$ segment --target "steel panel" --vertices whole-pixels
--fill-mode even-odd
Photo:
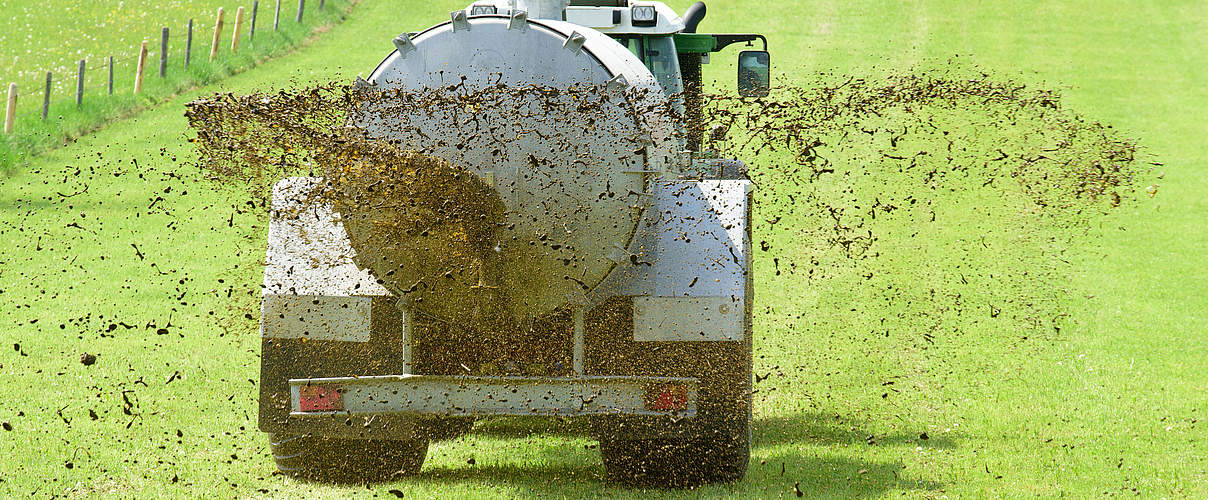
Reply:
[[[310,194],[321,181],[319,177],[293,177],[280,180],[273,187],[272,208],[267,241],[267,253],[262,294],[267,295],[374,296],[391,294],[366,271],[360,269],[351,261],[355,252],[351,247],[346,233],[337,216],[328,205],[314,202]]]
[[[267,294],[262,297],[261,337],[278,338],[305,338],[309,339],[356,342],[368,342],[371,337],[371,297],[348,296],[283,295]]]
[[[671,182],[661,184],[655,208],[658,227],[656,246],[657,253],[652,268],[654,276],[654,296],[723,296],[742,297],[745,282],[746,260],[745,227],[748,181],[703,180]]]
[[[742,299],[727,296],[705,297],[683,297],[639,296],[634,298],[634,341],[734,341],[743,339],[744,315]]]

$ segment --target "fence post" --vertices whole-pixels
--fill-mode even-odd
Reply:
[[[81,59],[79,63],[78,77],[77,81],[76,100],[77,107],[82,105],[82,101],[86,60]]]
[[[113,83],[114,71],[114,61],[113,56],[108,56],[108,94],[112,96],[114,87]]]
[[[326,0],[319,0],[319,3],[318,10],[322,10],[324,9],[325,1]]]
[[[4,133],[9,134],[13,133],[16,109],[17,91],[17,83],[10,83],[8,90],[8,95],[4,126]]]
[[[231,51],[233,52],[237,51],[241,37],[242,23],[244,13],[244,9],[242,6],[237,8],[235,17],[231,47]]]
[[[134,86],[134,93],[136,94],[141,93],[143,77],[145,66],[145,62],[147,54],[147,42],[143,40],[137,62],[136,72]]]
[[[218,44],[223,24],[224,11],[222,7],[219,7],[217,11],[216,22],[215,24],[209,60],[212,61],[216,58],[218,51]]]
[[[302,22],[303,14],[304,10],[305,0],[299,0],[297,12],[296,17],[296,22],[300,23]]]
[[[159,74],[161,78],[166,76],[167,64],[167,57],[169,33],[169,27],[162,27],[161,42],[160,63]]]
[[[48,114],[48,109],[50,97],[52,80],[52,72],[47,71],[46,76],[46,80],[45,87],[44,100],[42,110],[42,121],[46,121]]]
[[[190,62],[191,54],[191,47],[193,35],[193,19],[190,19],[188,23],[187,32],[186,45],[186,49],[184,67],[187,68]]]
[[[281,6],[281,0],[276,0],[276,5],[274,15],[273,30],[276,31],[278,30]]]
[[[251,19],[251,23],[249,31],[249,39],[254,39],[256,28],[257,22],[258,4],[258,0],[254,0],[253,3]]]

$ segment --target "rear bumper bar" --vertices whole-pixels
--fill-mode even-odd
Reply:
[[[386,375],[382,376],[290,379],[291,417],[307,417],[341,415],[488,416],[492,415],[573,417],[578,416],[625,415],[668,416],[680,418],[695,417],[697,410],[698,386],[696,378],[624,376],[549,377]]]

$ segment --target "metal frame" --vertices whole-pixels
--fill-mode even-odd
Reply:
[[[291,417],[318,417],[336,415],[359,415],[474,416],[504,415],[521,416],[564,416],[631,415],[693,417],[697,414],[698,384],[697,378],[681,377],[614,376],[580,377],[549,377],[398,375],[382,376],[290,379]],[[340,394],[342,410],[302,412],[300,408],[301,388],[308,386],[335,386]],[[647,410],[647,394],[668,383],[686,388],[685,408],[681,410]]]

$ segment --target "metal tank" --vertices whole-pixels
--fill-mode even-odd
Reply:
[[[443,283],[439,289],[424,289],[407,293],[415,309],[445,319],[456,319],[460,304],[470,303],[483,287],[503,287],[508,309],[516,320],[530,320],[550,313],[569,302],[583,302],[627,255],[647,201],[649,181],[679,163],[680,148],[670,118],[657,110],[670,109],[667,97],[650,71],[633,53],[600,32],[558,20],[529,18],[526,14],[472,16],[459,11],[447,22],[418,33],[395,38],[396,52],[384,60],[367,80],[374,90],[432,92],[477,96],[466,108],[427,107],[422,109],[393,107],[388,100],[359,114],[353,122],[374,138],[398,141],[404,149],[422,151],[469,170],[495,188],[508,209],[496,245],[498,271],[480,286],[470,280]],[[359,263],[370,269],[396,269],[385,285],[397,293],[423,275],[422,262],[384,256],[371,245],[358,247]],[[573,94],[549,96],[538,89],[573,89]],[[552,114],[541,108],[553,105],[560,111]]]

